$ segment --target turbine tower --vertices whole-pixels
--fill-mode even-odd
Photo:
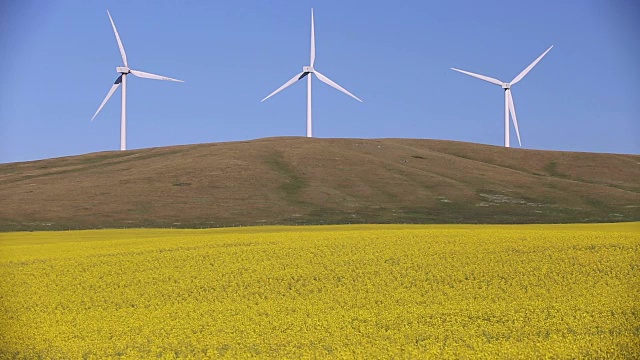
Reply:
[[[311,74],[315,74],[319,80],[361,102],[363,102],[359,98],[352,94],[330,79],[316,70],[314,66],[316,54],[315,45],[315,39],[314,18],[313,9],[311,9],[311,41],[310,62],[310,66],[304,66],[302,72],[296,75],[279,88],[260,101],[263,102],[291,85],[307,76],[307,137],[312,137],[312,78]]]
[[[120,74],[114,83],[100,106],[92,118],[92,122],[119,86],[122,85],[122,96],[121,119],[121,143],[120,150],[126,150],[126,99],[127,79],[127,75],[131,74],[138,77],[151,79],[172,81],[179,82],[184,82],[184,81],[158,75],[131,69],[129,68],[125,51],[118,32],[114,23],[108,10],[107,11],[108,15],[117,41],[124,66],[116,68],[116,71]]]
[[[541,55],[519,74],[509,83],[505,83],[497,79],[482,75],[454,68],[451,69],[486,81],[502,87],[504,90],[505,105],[504,124],[504,141],[505,147],[510,147],[510,138],[509,113],[513,119],[514,126],[520,146],[521,146],[521,142],[516,115],[513,99],[511,92],[511,87],[521,80],[553,47],[553,44]]]

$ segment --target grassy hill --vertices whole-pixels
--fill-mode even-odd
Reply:
[[[207,227],[271,224],[400,223],[542,223],[640,221],[640,155],[630,155],[540,151],[447,141],[402,139],[315,139],[288,137],[238,142],[180,146],[119,152],[107,152],[21,163],[0,164],[0,231],[29,230],[140,227]]]

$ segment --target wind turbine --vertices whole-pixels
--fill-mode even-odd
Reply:
[[[504,137],[505,147],[510,147],[510,141],[509,112],[513,120],[514,126],[520,146],[521,146],[521,142],[516,115],[513,99],[511,92],[511,87],[521,80],[553,47],[553,44],[541,55],[519,74],[509,83],[505,83],[497,79],[482,75],[454,68],[451,69],[486,81],[501,86],[504,90],[505,103],[504,126],[505,133]]]
[[[116,71],[120,74],[114,83],[100,106],[90,121],[93,121],[100,111],[120,85],[122,85],[122,97],[121,120],[121,150],[126,150],[126,103],[127,75],[131,74],[138,77],[151,79],[172,81],[179,82],[184,82],[184,81],[171,78],[131,69],[129,68],[125,51],[118,32],[109,12],[107,9],[108,15],[117,41],[124,66],[116,68]]]
[[[311,9],[311,41],[310,64],[309,66],[303,66],[303,72],[296,75],[279,88],[260,101],[263,102],[291,85],[299,80],[307,77],[307,137],[312,137],[312,78],[311,74],[315,74],[319,80],[361,102],[363,102],[359,98],[352,94],[330,79],[316,70],[314,67],[316,51],[315,48],[315,39],[314,18],[313,9]]]

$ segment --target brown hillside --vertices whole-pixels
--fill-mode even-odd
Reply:
[[[266,224],[388,223],[535,223],[640,221],[640,156],[526,150],[448,141],[397,139],[366,140],[347,139],[268,138],[251,141],[195,145],[90,154],[79,156],[0,165],[0,230],[31,230],[112,227],[206,227]]]

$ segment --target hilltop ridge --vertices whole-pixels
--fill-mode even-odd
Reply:
[[[254,140],[95,153],[69,157],[0,165],[0,231],[142,227],[208,227],[273,224],[404,223],[551,223],[639,221],[640,215],[640,155],[628,155],[527,150],[450,141],[405,139],[327,139],[292,137],[279,137]]]

